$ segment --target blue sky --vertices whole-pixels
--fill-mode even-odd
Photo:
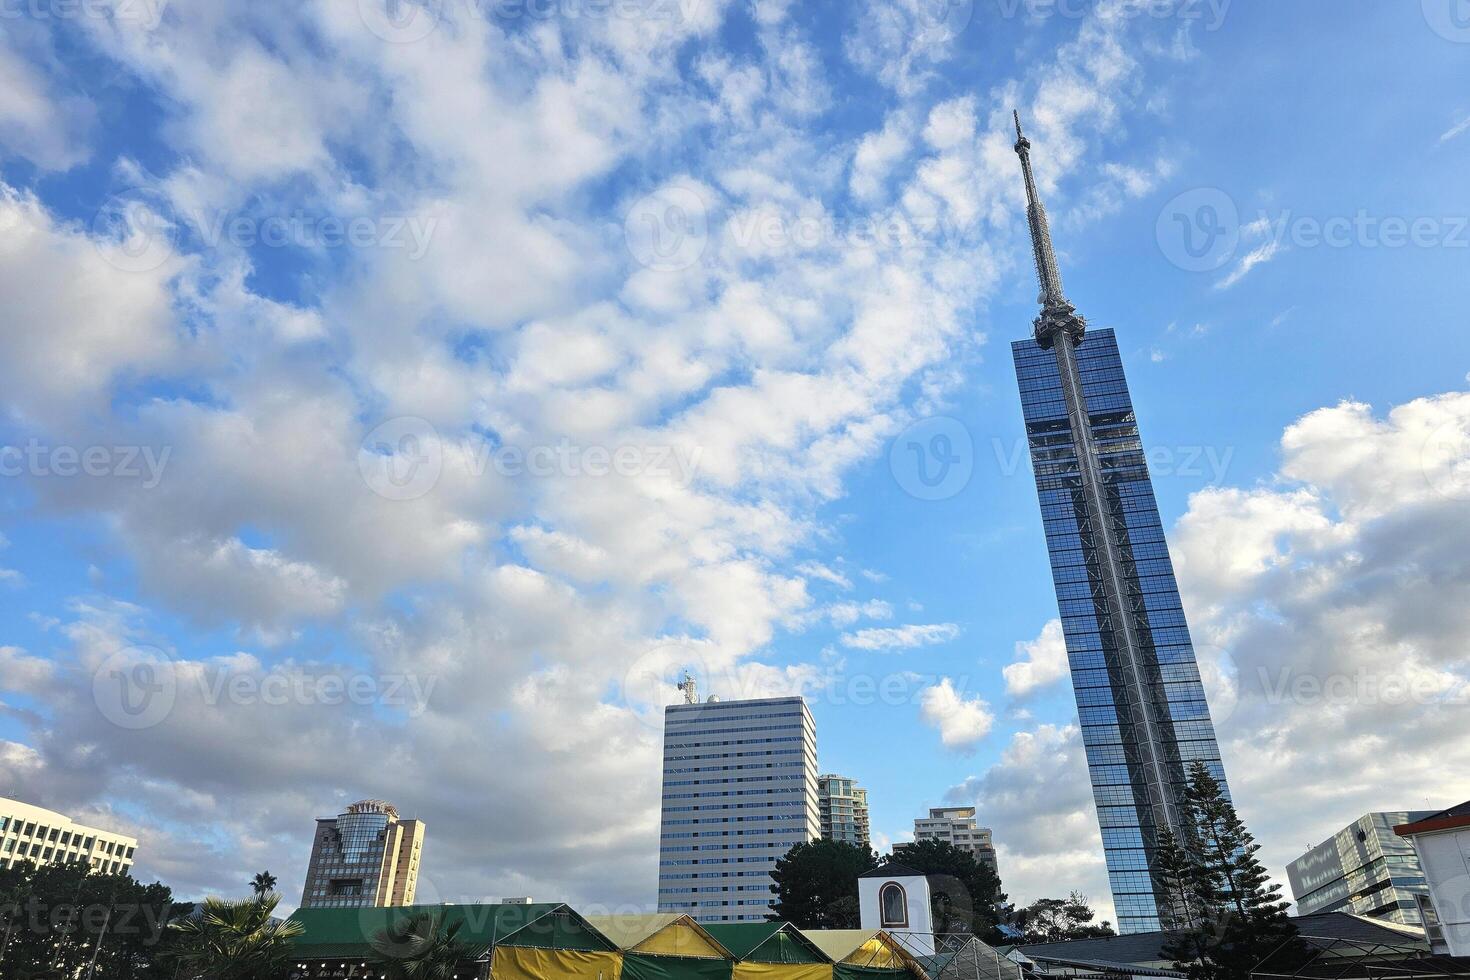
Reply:
[[[118,0],[84,9],[38,4],[0,20],[0,443],[7,447],[0,487],[0,791],[139,834],[141,870],[190,895],[234,890],[267,865],[294,899],[312,820],[360,797],[385,797],[430,823],[427,887],[446,900],[520,893],[623,908],[655,900],[658,712],[685,666],[714,694],[804,692],[817,716],[821,764],[867,786],[881,842],[900,842],[925,806],[972,800],[996,832],[1007,889],[1022,901],[1079,888],[1109,906],[1029,468],[1007,344],[1028,334],[1035,304],[1009,110],[1024,114],[1071,298],[1095,326],[1117,329],[1237,798],[1274,868],[1366,810],[1457,802],[1470,785],[1435,762],[1463,751],[1470,571],[1470,333],[1465,332],[1470,23],[1453,1],[1120,4],[708,1],[532,5],[444,0],[388,13],[373,0],[229,6]],[[961,475],[937,495],[918,490],[906,444],[947,434]],[[164,682],[167,694],[138,713],[117,678]]]

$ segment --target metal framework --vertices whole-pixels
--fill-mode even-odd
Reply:
[[[1429,980],[1470,977],[1470,959],[1430,954],[1422,945],[1336,938],[1299,937],[1300,941],[1289,942],[1267,957],[1251,971],[1252,980]]]
[[[1143,734],[1137,745],[1155,825],[1168,828],[1177,836],[1183,836],[1173,786],[1165,761],[1159,757],[1161,721],[1157,718],[1135,617],[1142,615],[1141,598],[1130,592],[1119,556],[1118,535],[1123,530],[1108,504],[1075,349],[1085,336],[1086,321],[1066,298],[1044,208],[1038,193],[1029,155],[1031,144],[1022,131],[1018,113],[1014,113],[1017,136],[1015,148],[1021,160],[1028,199],[1027,209],[1042,308],[1034,324],[1036,343],[1055,352],[1080,476],[1085,518],[1078,530],[1084,546],[1093,548],[1100,575],[1101,597],[1109,621],[1098,625],[1112,634],[1125,682],[1127,703],[1116,705]]]

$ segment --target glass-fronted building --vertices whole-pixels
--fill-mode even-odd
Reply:
[[[1017,120],[1016,150],[1021,159],[1041,307],[1031,339],[1015,342],[1012,350],[1054,582],[1120,934],[1160,929],[1162,907],[1154,877],[1159,831],[1182,828],[1182,793],[1189,765],[1201,761],[1229,792],[1152,486],[1143,445],[1114,332],[1090,329],[1067,298],[1029,159],[1030,145]]]
[[[356,802],[336,817],[319,819],[300,906],[304,908],[342,908],[406,906],[414,904],[425,830],[423,821],[400,819],[395,806],[377,799]]]
[[[1054,353],[1029,340],[1014,343],[1013,352],[1057,598],[1120,933],[1158,930],[1158,909],[1150,873],[1159,820],[1151,786],[1154,768],[1163,769],[1165,786],[1178,800],[1189,764],[1201,760],[1224,785],[1225,776],[1162,526],[1116,340],[1111,330],[1093,330],[1074,348],[1108,515],[1104,529],[1095,529],[1085,510],[1077,452]],[[1111,623],[1096,538],[1110,532],[1125,588],[1125,614],[1131,617],[1132,651]]]
[[[1287,873],[1299,915],[1340,911],[1412,926],[1423,926],[1418,896],[1429,896],[1427,880],[1411,842],[1398,836],[1392,828],[1432,816],[1433,810],[1373,812],[1365,815],[1287,865]]]

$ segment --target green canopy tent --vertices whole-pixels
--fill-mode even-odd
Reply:
[[[485,978],[492,950],[501,943],[585,950],[615,951],[614,945],[565,904],[544,903],[527,905],[489,905],[481,904],[356,908],[299,908],[290,918],[301,925],[304,932],[292,940],[291,976],[296,980],[349,980],[361,977],[379,977],[381,961],[394,955],[395,950],[376,941],[389,927],[410,918],[426,914],[434,917],[441,931],[458,926],[456,940],[464,949],[463,963],[466,978]]]
[[[785,922],[706,924],[705,929],[729,951],[737,961],[776,964],[824,964],[833,962],[821,950],[802,935],[799,930]]]

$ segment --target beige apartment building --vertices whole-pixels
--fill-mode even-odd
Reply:
[[[353,804],[335,818],[319,818],[300,906],[342,908],[414,905],[425,826],[421,820],[401,820],[394,805],[378,800],[365,800]]]
[[[98,873],[119,874],[128,872],[133,864],[137,842],[135,838],[80,824],[63,814],[15,800],[0,798],[0,867],[10,868],[27,861],[40,865],[71,863],[86,863]]]
[[[976,809],[971,806],[930,808],[928,818],[917,818],[914,822],[914,831],[916,842],[930,839],[947,841],[959,849],[969,851],[979,862],[989,865],[993,871],[998,869],[991,828],[977,826]]]

